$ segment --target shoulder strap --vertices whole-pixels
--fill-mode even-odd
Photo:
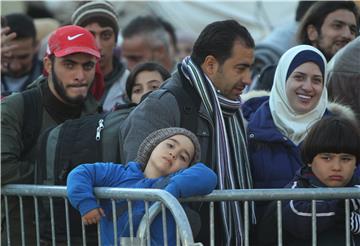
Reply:
[[[197,126],[198,121],[197,120],[199,108],[200,108],[201,100],[200,96],[196,93],[195,89],[191,87],[190,83],[183,83],[183,87],[176,86],[172,83],[168,83],[163,87],[172,93],[175,97],[177,101],[181,113],[180,126],[189,130],[196,134],[198,125]]]
[[[22,93],[23,97],[24,107],[23,120],[22,139],[24,146],[23,153],[22,151],[22,156],[24,156],[34,147],[40,132],[42,124],[42,97],[39,86],[28,90],[26,90]]]

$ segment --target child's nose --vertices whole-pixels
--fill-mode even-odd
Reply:
[[[171,158],[175,160],[176,158],[176,156],[172,153],[170,151],[169,155],[170,153]]]

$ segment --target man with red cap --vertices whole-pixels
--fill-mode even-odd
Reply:
[[[56,126],[68,119],[78,118],[83,115],[97,112],[98,108],[96,101],[89,92],[95,77],[95,68],[100,55],[92,34],[82,27],[70,25],[59,28],[53,32],[48,41],[47,54],[43,59],[44,67],[47,76],[42,76],[34,82],[32,88],[6,97],[1,103],[1,185],[10,183],[31,184],[35,183],[36,155],[36,150],[39,144],[38,138],[47,128]],[[21,235],[18,204],[14,201],[9,201],[10,221],[10,240],[13,245],[19,245],[22,239]],[[33,244],[35,236],[33,221],[34,217],[33,201],[24,201],[25,237],[25,245]],[[2,231],[2,243],[6,238],[6,233]]]

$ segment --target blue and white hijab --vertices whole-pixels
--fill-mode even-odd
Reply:
[[[326,83],[326,69],[327,61],[321,52],[313,46],[305,45],[298,45],[285,52],[280,59],[275,73],[273,85],[270,93],[269,104],[272,117],[276,126],[284,136],[288,137],[291,141],[297,145],[305,138],[307,130],[315,123],[322,118],[326,110],[328,103],[328,96],[325,81]],[[318,65],[323,75],[324,87],[318,103],[314,109],[304,114],[298,114],[290,105],[286,93],[286,82],[289,76],[292,72],[297,67],[306,62],[313,62]]]

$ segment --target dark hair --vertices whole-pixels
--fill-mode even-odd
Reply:
[[[175,50],[177,50],[177,38],[175,30],[172,24],[169,22],[165,20],[160,17],[157,17],[158,21],[162,24],[165,30],[169,35],[171,40],[170,40],[173,45]]]
[[[220,21],[214,22],[206,26],[204,30],[200,34],[195,42],[191,56],[191,58],[196,64],[200,65],[204,62],[206,57],[210,55],[214,56],[220,64],[221,64],[232,55],[232,51],[233,47],[235,41],[240,40],[246,47],[250,48],[254,48],[255,46],[254,40],[246,28],[234,20],[226,20],[224,21]]]
[[[316,3],[307,11],[300,24],[298,30],[297,35],[297,39],[300,44],[306,44],[311,45],[311,42],[307,34],[307,27],[310,25],[314,25],[317,31],[320,33],[321,27],[326,17],[331,13],[342,8],[351,12],[355,15],[356,23],[357,27],[359,26],[359,13],[357,7],[353,1],[321,1]],[[358,27],[355,32],[358,33]]]
[[[26,10],[26,14],[33,18],[33,19],[42,18],[54,18],[54,14],[45,6],[45,1],[27,1],[25,2]]]
[[[126,92],[129,99],[131,99],[132,93],[132,89],[134,86],[137,75],[141,72],[146,71],[158,71],[164,81],[168,79],[171,76],[169,72],[161,65],[157,63],[153,62],[144,62],[146,63],[141,63],[136,65],[129,75],[126,82]]]
[[[150,16],[138,16],[131,20],[124,28],[122,32],[122,34],[124,38],[129,37],[142,33],[148,33],[158,29],[165,31],[165,29],[162,24],[156,17]]]
[[[32,18],[29,16],[25,14],[21,13],[12,13],[14,14],[9,14],[5,16],[5,18],[7,25],[10,29],[11,32],[15,32],[17,34],[16,39],[32,38],[35,42],[36,38],[36,31],[34,23]]]
[[[360,135],[359,128],[356,121],[351,121],[342,117],[336,116],[327,116],[322,119],[313,125],[306,137],[301,147],[301,155],[304,165],[312,163],[313,159],[317,154],[322,153],[347,153],[356,156],[357,162],[358,163],[360,159]]]
[[[124,28],[122,32],[122,35],[124,39],[132,37],[138,35],[143,35],[150,41],[148,45],[152,46],[151,48],[160,42],[168,49],[170,42],[170,37],[164,27],[162,23],[156,17],[150,16],[138,16],[131,20]]]
[[[307,11],[314,3],[319,2],[317,1],[307,1],[301,0],[301,2],[300,0],[296,9],[295,20],[295,21],[300,22],[304,15],[305,15]]]

